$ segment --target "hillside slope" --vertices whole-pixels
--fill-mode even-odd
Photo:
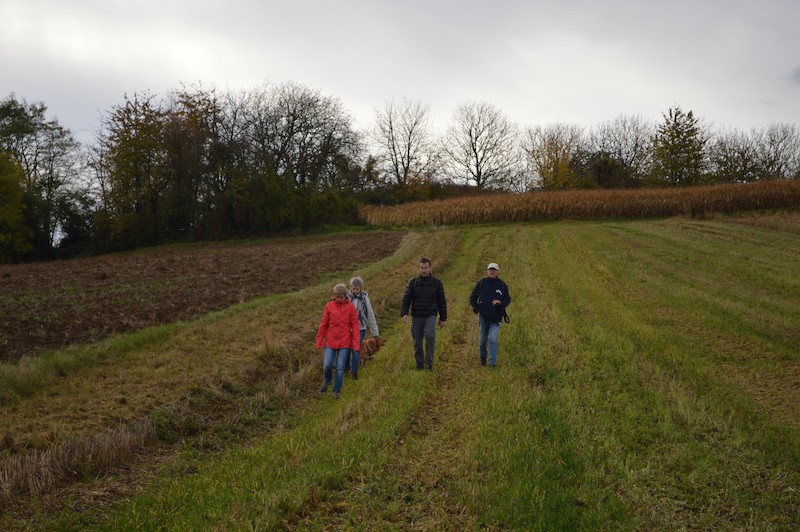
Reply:
[[[341,401],[315,394],[320,369],[310,360],[307,378],[290,380],[287,393],[305,394],[309,400],[294,409],[291,420],[238,448],[173,457],[170,465],[141,480],[140,491],[113,505],[86,505],[88,511],[34,512],[27,522],[32,527],[123,528],[407,528],[430,529],[499,528],[532,529],[797,528],[800,524],[800,409],[800,234],[724,221],[676,219],[653,221],[494,225],[432,231],[409,236],[395,255],[363,270],[368,291],[379,302],[381,326],[387,345],[358,381],[346,381]],[[236,344],[222,330],[256,328],[268,344],[292,330],[289,346],[310,343],[328,284],[290,295],[265,299],[239,311],[187,326],[187,333],[204,340],[208,349],[226,351]],[[434,258],[434,273],[445,281],[451,318],[438,334],[435,372],[414,372],[409,333],[395,317],[400,295],[421,253]],[[494,372],[477,364],[476,322],[465,300],[488,261],[499,262],[512,293],[511,323],[503,326],[499,367]],[[291,309],[293,327],[268,318],[276,308]]]

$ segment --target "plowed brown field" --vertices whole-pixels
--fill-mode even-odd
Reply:
[[[15,360],[43,349],[57,349],[71,344],[91,342],[119,333],[131,331],[154,325],[195,318],[205,313],[269,294],[290,292],[306,286],[325,274],[337,271],[351,271],[361,265],[378,260],[393,253],[404,235],[401,231],[327,236],[308,236],[243,243],[239,242],[170,246],[141,251],[66,261],[17,265],[0,265],[0,360]]]

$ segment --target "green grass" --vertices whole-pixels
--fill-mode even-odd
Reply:
[[[88,347],[72,347],[58,351],[47,351],[36,357],[25,357],[15,364],[0,364],[0,406],[13,405],[32,395],[50,387],[65,377],[97,365],[111,358],[121,358],[134,351],[150,346],[161,346],[181,326],[177,324],[170,324],[150,328],[132,333],[123,334]]]
[[[619,508],[625,508],[627,527],[730,527],[757,523],[782,526],[797,520],[796,495],[791,490],[797,481],[799,448],[796,430],[772,419],[742,390],[732,386],[716,363],[719,353],[714,347],[719,338],[759,341],[762,351],[737,353],[741,357],[785,355],[787,346],[770,333],[770,320],[747,320],[744,292],[770,286],[748,267],[749,257],[767,251],[778,265],[784,252],[759,238],[746,244],[740,231],[699,222],[672,221],[616,224],[578,224],[549,227],[531,240],[530,279],[508,280],[535,295],[520,319],[537,326],[510,330],[506,348],[527,366],[514,373],[523,384],[526,374],[541,386],[540,417],[532,426],[554,427],[552,447],[565,454],[561,461],[572,465],[559,480],[578,487],[574,502],[564,509],[588,508],[570,521],[583,527],[618,526]],[[798,292],[784,292],[771,307],[798,334]],[[754,487],[754,482],[768,478],[777,480],[769,490]],[[540,449],[533,454],[545,454],[547,438],[535,438]],[[753,284],[744,288],[742,278]]]
[[[797,529],[800,525],[800,354],[800,234],[710,220],[671,219],[658,221],[497,225],[467,227],[412,241],[401,257],[368,271],[367,290],[388,297],[388,309],[380,325],[388,343],[358,381],[347,380],[341,400],[322,395],[299,413],[294,423],[247,446],[209,455],[187,474],[169,466],[146,482],[140,493],[114,505],[83,512],[38,513],[26,525],[32,528],[256,529],[294,528],[431,529]],[[433,257],[435,273],[445,281],[451,317],[437,336],[436,372],[414,372],[409,333],[392,315],[405,280],[414,274],[418,254]],[[497,261],[512,293],[511,324],[503,325],[498,369],[492,371],[477,364],[476,322],[465,300],[489,261]],[[319,290],[298,296],[309,314]],[[296,313],[292,319],[315,324],[319,316]],[[269,302],[253,303],[252,313]]]

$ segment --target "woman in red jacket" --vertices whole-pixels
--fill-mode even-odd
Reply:
[[[359,350],[360,346],[359,320],[355,307],[348,299],[346,285],[339,283],[334,288],[334,299],[326,304],[316,338],[316,349],[324,349],[323,363],[324,375],[324,382],[320,390],[321,394],[327,390],[332,380],[334,364],[336,369],[333,391],[334,397],[339,398],[344,378],[345,366],[350,350]]]

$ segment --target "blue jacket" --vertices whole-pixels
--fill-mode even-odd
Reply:
[[[487,321],[491,323],[499,323],[502,319],[504,315],[504,309],[510,304],[511,300],[507,284],[499,278],[493,279],[489,277],[485,277],[477,282],[470,297],[470,303],[474,311],[479,314]],[[499,300],[502,305],[493,305],[492,300]]]

